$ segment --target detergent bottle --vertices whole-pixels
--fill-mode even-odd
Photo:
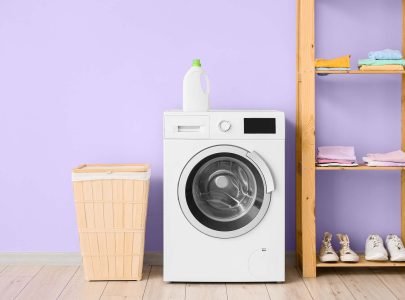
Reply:
[[[208,111],[209,109],[209,100],[210,86],[207,74],[201,67],[201,63],[199,59],[194,59],[191,68],[187,72],[183,80],[183,111],[189,112]],[[205,80],[205,91],[202,84],[202,80]]]

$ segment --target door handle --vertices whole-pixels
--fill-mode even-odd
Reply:
[[[258,167],[262,173],[264,177],[266,185],[266,192],[269,193],[275,190],[274,181],[270,170],[268,166],[258,153],[254,151],[247,153],[247,157],[251,159]]]

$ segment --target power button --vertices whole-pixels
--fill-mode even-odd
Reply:
[[[223,120],[219,123],[218,127],[219,125],[219,129],[223,132],[226,132],[230,130],[231,128],[231,123],[229,121]]]

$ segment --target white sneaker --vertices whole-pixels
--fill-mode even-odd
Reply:
[[[319,258],[321,262],[338,262],[339,259],[331,244],[332,234],[328,232],[325,232],[323,238],[320,250]]]
[[[359,261],[359,257],[350,247],[350,242],[349,238],[347,234],[337,234],[341,247],[339,251],[340,256],[340,260],[343,262],[357,262]]]
[[[365,250],[365,258],[366,260],[375,261],[384,261],[388,260],[388,254],[385,248],[384,247],[382,238],[378,235],[374,234],[370,235],[369,235],[366,241]]]
[[[386,246],[390,255],[390,260],[393,261],[405,261],[405,249],[404,245],[402,241],[397,235],[393,234],[389,234],[386,238]]]

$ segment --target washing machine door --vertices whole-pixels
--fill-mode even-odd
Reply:
[[[239,236],[248,232],[258,225],[265,215],[270,204],[271,193],[274,189],[274,182],[269,168],[263,159],[255,152],[250,152],[239,147],[228,145],[217,145],[203,150],[192,157],[183,170],[180,177],[178,187],[178,197],[181,208],[185,216],[194,227],[207,235],[219,238],[230,238]]]

